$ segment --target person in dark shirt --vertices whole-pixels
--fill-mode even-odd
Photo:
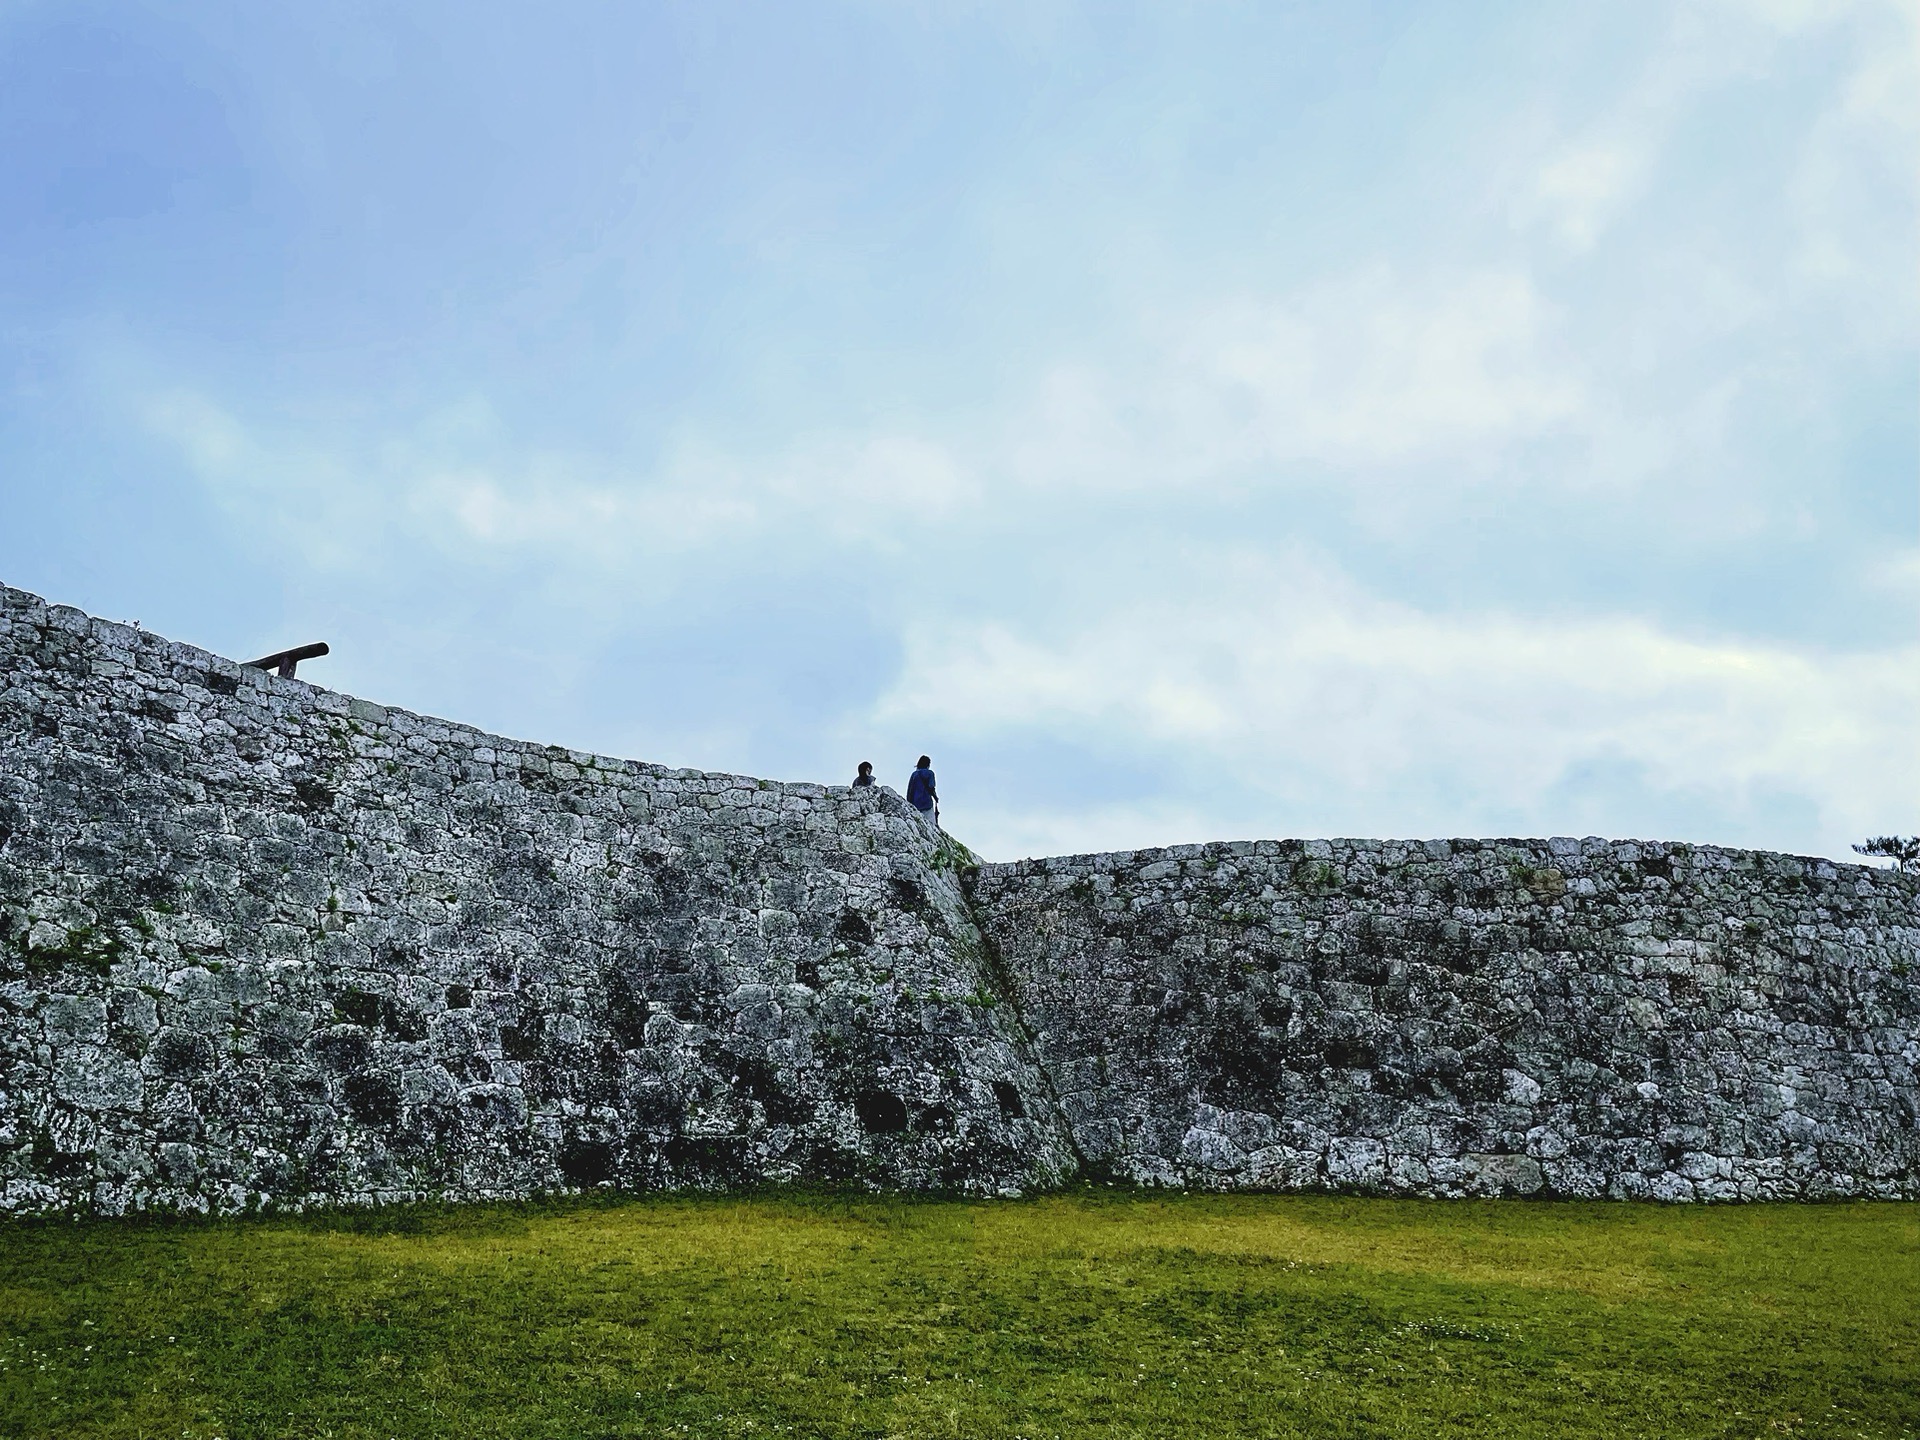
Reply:
[[[906,797],[910,804],[937,823],[938,817],[937,805],[938,799],[934,773],[930,767],[930,756],[922,755],[908,782]]]
[[[858,772],[852,783],[853,788],[871,787],[876,783],[873,773],[873,766],[871,762],[863,761],[858,764]]]

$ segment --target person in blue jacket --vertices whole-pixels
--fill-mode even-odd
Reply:
[[[934,773],[930,767],[930,756],[922,755],[908,782],[906,796],[909,803],[937,824],[938,816],[937,806],[938,800]]]

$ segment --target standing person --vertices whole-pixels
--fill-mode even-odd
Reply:
[[[856,778],[852,781],[852,787],[857,788],[871,787],[876,783],[873,774],[873,764],[868,761],[859,762]]]
[[[908,782],[906,797],[910,803],[937,826],[938,822],[938,799],[934,773],[930,767],[930,756],[922,755]]]

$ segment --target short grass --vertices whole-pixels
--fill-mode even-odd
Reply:
[[[1920,1205],[1708,1208],[1085,1193],[998,1203],[824,1197],[670,1198],[221,1222],[16,1224],[0,1227],[0,1435],[189,1437],[1042,1436],[1920,1436]]]

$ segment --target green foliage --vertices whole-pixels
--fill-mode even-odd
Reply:
[[[1338,871],[1327,861],[1315,859],[1302,859],[1294,865],[1291,874],[1294,883],[1302,889],[1310,893],[1325,894],[1340,889],[1341,881]]]
[[[123,942],[113,934],[87,924],[69,929],[64,940],[59,946],[28,948],[23,936],[18,943],[27,973],[33,976],[48,975],[64,969],[78,969],[102,976],[108,975],[125,950]]]
[[[1895,868],[1902,871],[1915,870],[1920,871],[1920,837],[1879,836],[1871,838],[1862,844],[1851,846],[1856,853],[1893,860]]]
[[[0,1433],[12,1437],[223,1437],[1032,1436],[1906,1436],[1920,1425],[1920,1205],[1666,1207],[1087,1193],[1008,1203],[824,1197],[679,1198],[221,1221],[51,1223],[0,1227]]]
[[[982,863],[976,853],[963,843],[943,830],[939,834],[935,852],[930,863],[934,870],[977,871]]]
[[[1525,862],[1517,861],[1509,865],[1509,874],[1517,888],[1526,890],[1537,899],[1556,898],[1565,893],[1568,887],[1564,873],[1557,868],[1537,867]]]

